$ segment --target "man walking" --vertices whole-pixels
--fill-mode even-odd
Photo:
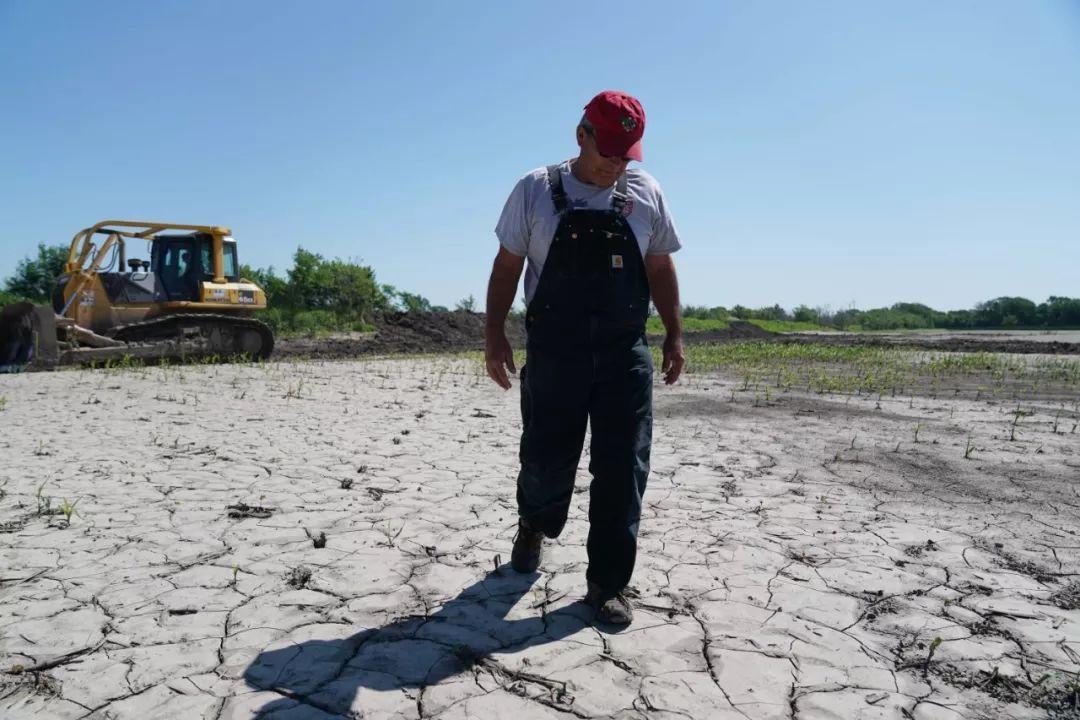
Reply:
[[[501,244],[490,278],[487,298],[486,363],[489,376],[505,390],[511,386],[507,373],[516,371],[504,327],[527,256],[529,266],[525,277],[527,353],[521,376],[522,433],[517,491],[519,526],[512,553],[512,567],[519,572],[534,572],[541,562],[543,537],[557,538],[566,521],[587,424],[591,425],[587,599],[601,622],[623,625],[632,622],[632,609],[623,592],[633,574],[642,499],[649,470],[652,423],[652,358],[644,335],[650,295],[666,327],[662,369],[666,383],[674,383],[682,371],[683,361],[677,279],[671,254],[681,246],[660,187],[652,177],[627,163],[642,160],[641,142],[646,118],[639,100],[622,92],[604,91],[590,101],[576,130],[579,153],[575,159],[530,172],[518,182],[506,203],[495,231]]]

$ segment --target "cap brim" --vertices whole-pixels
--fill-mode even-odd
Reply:
[[[642,151],[642,143],[640,138],[630,146],[626,146],[624,142],[618,142],[619,138],[614,142],[603,142],[597,136],[597,148],[601,154],[610,157],[618,157],[627,158],[637,161],[642,161],[643,156]]]

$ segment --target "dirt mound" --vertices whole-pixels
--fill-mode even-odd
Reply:
[[[419,313],[393,312],[376,317],[374,321],[376,328],[374,332],[337,334],[326,337],[287,337],[278,340],[274,355],[278,359],[305,357],[327,359],[349,358],[360,355],[446,352],[483,349],[485,315],[466,311],[455,311],[446,313],[423,312]],[[511,343],[520,348],[524,340],[524,330],[519,321],[511,320],[507,324],[507,333]]]
[[[351,333],[337,334],[326,337],[294,337],[278,338],[274,354],[275,359],[303,358],[340,359],[361,355],[384,354],[450,352],[469,350],[483,350],[486,314],[463,311],[446,313],[388,313],[375,318],[376,331],[366,333]],[[722,342],[751,339],[770,339],[778,336],[751,323],[735,321],[727,328],[717,331],[686,333],[683,341],[690,343]],[[514,348],[523,348],[525,341],[525,331],[522,319],[512,318],[507,321],[507,337]]]

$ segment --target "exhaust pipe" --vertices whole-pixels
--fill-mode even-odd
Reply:
[[[55,369],[59,360],[59,349],[56,330],[56,317],[53,308],[22,302],[6,306],[0,312],[0,374]]]

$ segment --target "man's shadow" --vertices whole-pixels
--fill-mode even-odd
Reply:
[[[567,637],[591,625],[592,611],[582,600],[547,613],[537,606],[536,615],[514,620],[505,619],[508,613],[530,590],[540,574],[521,575],[504,565],[464,590],[431,615],[405,617],[379,628],[367,629],[345,638],[330,640],[312,640],[261,652],[244,671],[244,678],[251,687],[284,695],[259,709],[257,717],[284,716],[299,718],[297,701],[309,707],[314,715],[322,712],[347,714],[361,687],[379,691],[425,687],[483,664],[495,653],[521,650]]]

